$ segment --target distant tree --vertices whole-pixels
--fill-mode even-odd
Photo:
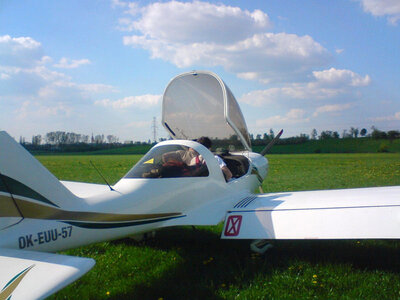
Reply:
[[[344,131],[343,129],[342,136],[343,139],[347,138],[351,138],[353,136],[351,134],[347,133],[347,132],[346,128]]]
[[[53,132],[47,132],[45,138],[46,144],[54,144],[56,143],[55,138],[55,133]]]
[[[322,131],[319,138],[321,140],[333,138],[333,132],[328,130],[324,131]]]
[[[387,132],[387,137],[391,140],[392,140],[400,138],[400,132],[395,130],[391,130]]]
[[[333,138],[338,139],[340,138],[339,133],[336,131],[334,131],[332,135]]]
[[[35,145],[40,145],[42,140],[42,136],[40,135],[36,135],[32,136],[32,144]]]
[[[254,139],[254,135],[252,134],[250,134],[250,140],[253,141]]]
[[[66,132],[61,131],[57,131],[56,134],[57,144],[67,144],[68,138],[67,134],[66,133]]]
[[[269,132],[270,134],[269,133],[270,139],[274,139],[275,135],[273,129],[271,128]]]
[[[89,143],[89,135],[81,135],[81,142],[84,143]]]
[[[378,129],[374,126],[371,127],[372,132],[371,134],[372,138],[377,139],[386,139],[387,137],[387,136],[386,132],[382,131]]]
[[[107,135],[107,139],[108,143],[113,144],[118,142],[118,137],[117,137],[113,135]]]
[[[256,136],[256,140],[261,140],[261,134],[257,134]]]
[[[360,132],[360,134],[363,138],[367,133],[367,130],[364,128],[362,128]]]
[[[304,141],[305,140],[309,140],[310,138],[310,136],[306,134],[302,133],[300,133],[299,138],[299,139]]]
[[[267,133],[264,133],[263,135],[263,139],[264,141],[269,140],[269,137]]]
[[[314,140],[317,138],[318,134],[316,129],[314,128],[311,133],[311,139]]]
[[[232,134],[229,138],[230,141],[235,141],[239,140],[238,136],[234,134]]]
[[[100,135],[96,135],[94,138],[94,142],[97,144],[103,144],[104,142],[104,134]]]
[[[359,133],[359,129],[357,128],[351,127],[350,130],[350,135],[355,138],[357,138]]]

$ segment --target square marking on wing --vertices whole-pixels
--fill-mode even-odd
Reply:
[[[240,215],[233,215],[228,217],[227,222],[225,228],[224,235],[227,236],[237,236],[239,233],[242,220],[242,216]]]

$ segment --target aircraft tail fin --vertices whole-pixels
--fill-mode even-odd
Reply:
[[[37,160],[8,134],[4,131],[0,131],[0,204],[6,205],[10,212],[13,208],[15,213],[15,207],[16,201],[29,199],[38,203],[66,209],[75,207],[79,199],[73,194],[52,174]]]

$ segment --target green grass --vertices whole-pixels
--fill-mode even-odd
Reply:
[[[57,177],[61,180],[65,180],[98,183],[105,184],[104,180],[100,176],[91,163],[92,162],[99,171],[107,180],[111,184],[116,183],[121,177],[127,173],[130,169],[143,155],[47,155],[40,155],[35,157],[43,164]]]
[[[400,241],[375,240],[361,241],[274,241],[275,247],[263,256],[253,254],[249,249],[249,241],[219,240],[222,225],[214,227],[199,227],[194,230],[189,227],[164,229],[159,231],[154,239],[139,243],[129,239],[101,243],[67,251],[67,254],[94,258],[97,264],[89,273],[76,282],[54,295],[52,299],[279,299],[400,299]],[[400,185],[400,154],[320,154],[298,155],[270,155],[270,173],[263,185],[265,192],[359,187],[389,185]],[[91,159],[110,182],[115,182],[130,169],[131,165],[141,156],[115,156],[38,156],[40,160],[60,179],[103,182],[89,163]]]
[[[118,148],[99,150],[90,152],[86,152],[85,154],[106,155],[116,155],[137,154],[145,154],[155,145],[135,145],[131,146],[126,146]]]

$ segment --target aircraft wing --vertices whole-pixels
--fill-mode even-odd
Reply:
[[[400,238],[400,186],[389,187],[311,191],[263,194],[249,196],[236,203],[233,208],[227,213],[221,238],[240,239],[396,239]]]
[[[76,280],[92,268],[95,263],[93,259],[75,257],[63,255],[29,251],[5,249],[0,249],[0,300],[16,299],[42,299],[49,296]]]

